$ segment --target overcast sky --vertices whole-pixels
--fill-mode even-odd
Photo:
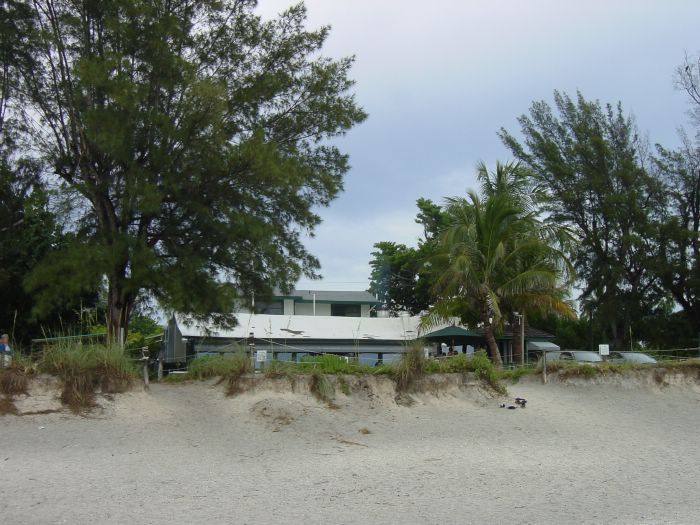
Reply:
[[[419,196],[441,201],[475,187],[475,164],[481,159],[490,166],[511,158],[496,135],[500,127],[518,132],[517,117],[527,111],[533,99],[551,102],[554,89],[571,93],[580,90],[586,98],[610,102],[622,101],[626,111],[634,114],[640,128],[652,142],[672,146],[678,145],[677,127],[686,123],[686,98],[673,87],[673,72],[687,54],[700,53],[700,2],[688,0],[629,1],[501,0],[480,1],[436,0],[307,0],[309,27],[333,26],[323,54],[333,57],[356,55],[352,78],[356,79],[355,94],[370,118],[336,143],[349,154],[352,167],[346,178],[344,193],[321,213],[324,222],[306,245],[321,259],[323,282],[300,281],[299,288],[363,290],[368,286],[370,252],[375,242],[386,240],[414,245],[421,231],[414,221]],[[258,11],[267,18],[293,4],[288,0],[259,0]]]

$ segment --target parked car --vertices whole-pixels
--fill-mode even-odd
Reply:
[[[640,352],[611,352],[608,361],[612,363],[654,364],[658,361],[647,354]]]
[[[553,352],[547,352],[547,361],[563,361],[587,364],[594,364],[602,362],[603,360],[597,352],[573,350],[565,350],[567,351]]]

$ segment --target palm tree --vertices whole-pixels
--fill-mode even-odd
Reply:
[[[540,232],[542,225],[533,212],[517,204],[513,194],[506,191],[494,191],[483,200],[472,191],[467,198],[452,198],[447,200],[446,211],[450,222],[438,239],[438,254],[435,267],[440,271],[434,290],[438,299],[424,319],[424,326],[431,326],[457,315],[465,322],[476,321],[482,324],[490,357],[497,366],[503,365],[496,343],[494,329],[502,325],[504,306],[519,304],[569,316],[574,316],[572,308],[565,300],[565,281],[572,273],[571,267],[563,252],[552,245]]]

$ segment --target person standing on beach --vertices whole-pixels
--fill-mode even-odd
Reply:
[[[8,334],[3,334],[0,338],[0,364],[5,367],[11,363],[11,349],[9,345],[9,338]]]

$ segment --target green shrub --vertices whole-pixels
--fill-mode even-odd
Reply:
[[[509,379],[512,384],[517,384],[522,377],[526,375],[537,374],[537,369],[533,367],[516,367],[518,368],[506,369],[498,371],[498,375],[501,380]]]
[[[94,396],[97,389],[104,393],[115,393],[125,391],[131,384],[137,374],[134,362],[119,348],[100,345],[77,345],[64,343],[45,348],[38,366],[41,371],[57,376],[61,379],[63,388],[60,398],[63,403],[76,412],[94,406]]]
[[[266,362],[263,371],[264,376],[271,379],[286,378],[293,377],[295,370],[295,364],[284,361],[275,360]]]
[[[492,388],[497,392],[504,395],[507,394],[507,390],[504,385],[500,382],[497,369],[495,368],[485,352],[480,351],[474,353],[474,354],[470,361],[473,368],[474,373],[477,378],[481,380]]]

